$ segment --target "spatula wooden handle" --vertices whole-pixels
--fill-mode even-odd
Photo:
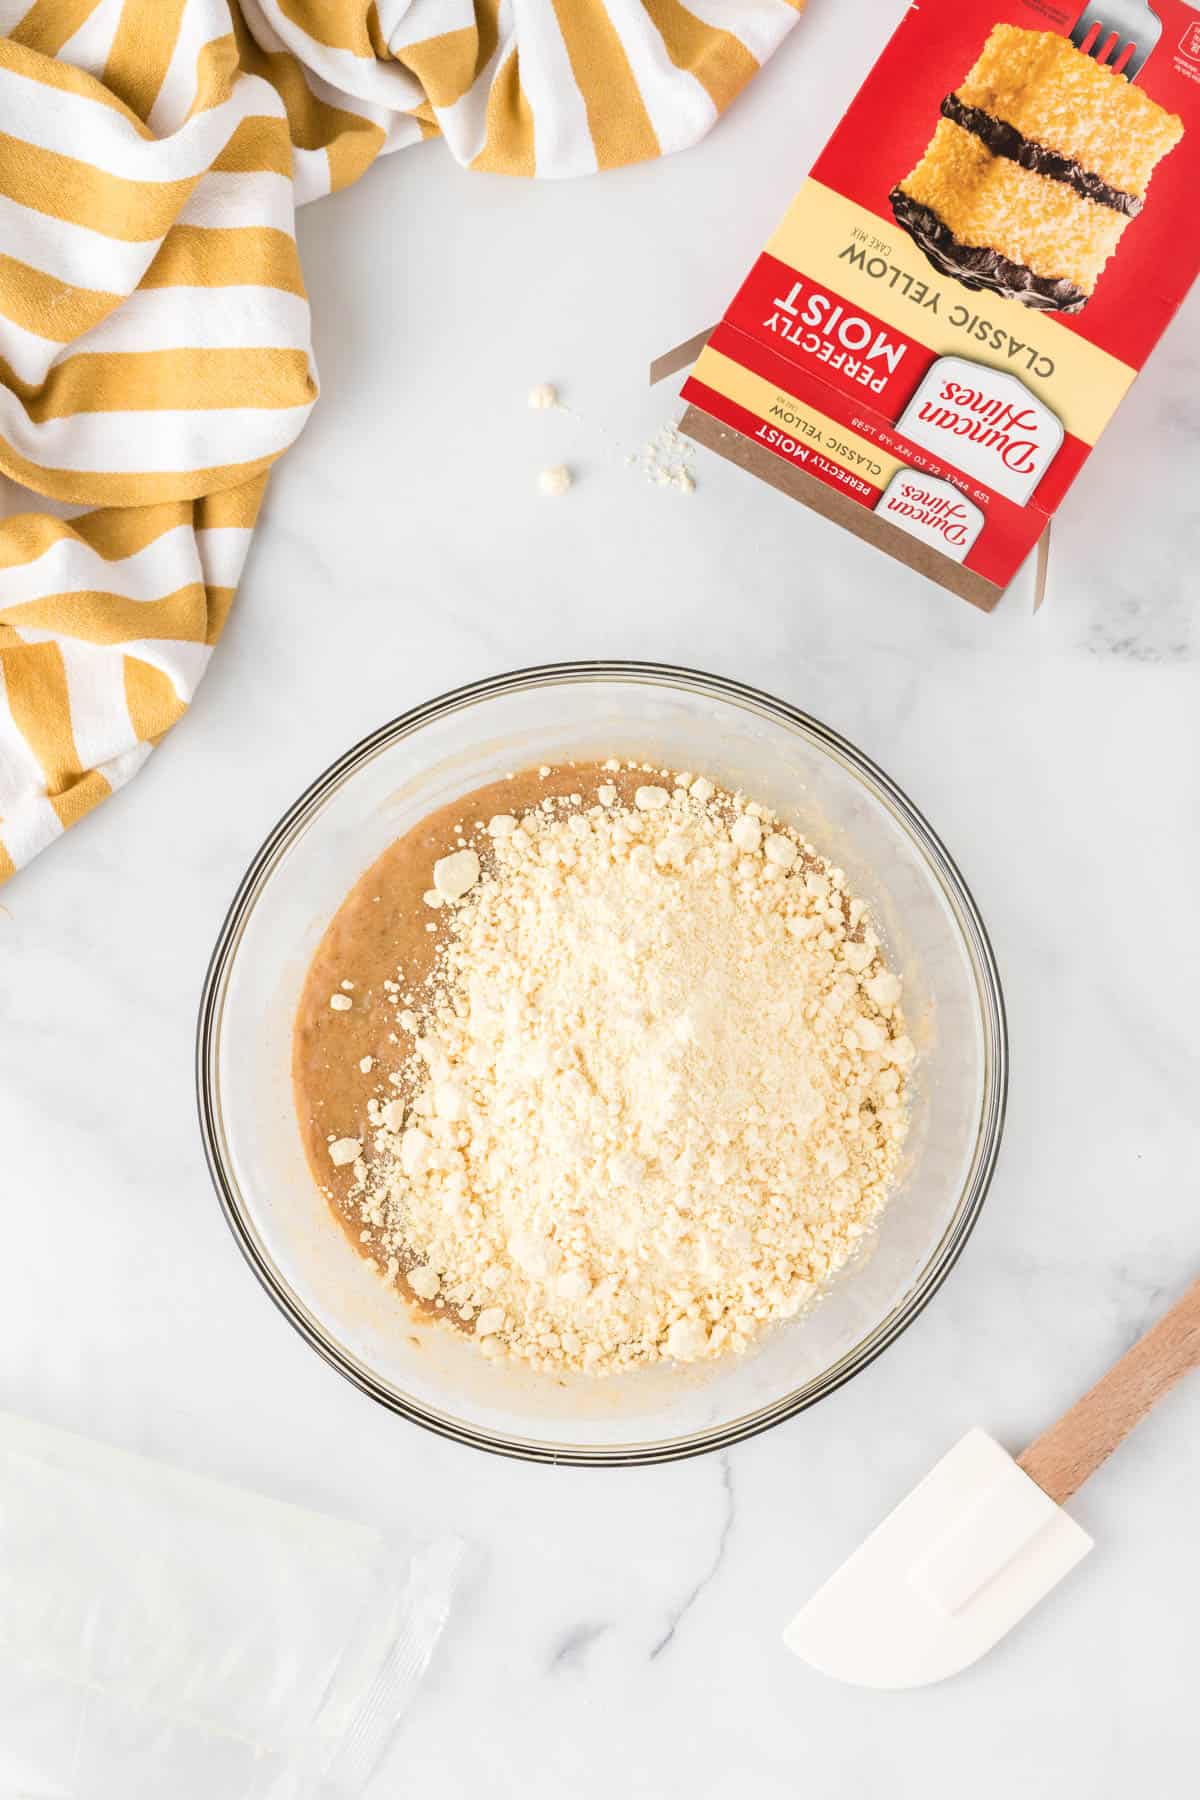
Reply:
[[[1198,1279],[1178,1302],[1073,1407],[1028,1447],[1018,1459],[1019,1465],[1051,1499],[1062,1505],[1102,1464],[1137,1423],[1168,1393],[1183,1375],[1200,1364],[1200,1283]]]

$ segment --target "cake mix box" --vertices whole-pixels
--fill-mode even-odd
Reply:
[[[910,8],[770,241],[702,350],[686,383],[683,430],[981,606],[993,606],[1033,547],[1200,268],[1200,7],[1183,0],[1123,0],[1145,19],[1136,42],[1090,56],[1085,21],[1106,15],[1103,0],[1084,9],[1068,0],[922,0]]]

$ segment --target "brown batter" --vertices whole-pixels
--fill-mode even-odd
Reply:
[[[485,874],[491,859],[486,824],[495,814],[521,814],[551,796],[580,796],[583,807],[595,805],[597,787],[610,782],[627,803],[639,785],[653,778],[640,768],[612,771],[595,762],[559,765],[543,777],[538,769],[524,770],[480,788],[429,816],[389,847],[351,889],[324,934],[305,979],[295,1022],[292,1065],[295,1105],[309,1166],[335,1217],[362,1255],[380,1259],[376,1232],[361,1220],[358,1204],[352,1197],[353,1167],[334,1167],[329,1154],[330,1139],[359,1138],[369,1162],[372,1131],[366,1109],[372,1096],[382,1103],[406,1093],[387,1078],[400,1067],[402,1050],[395,1014],[405,1004],[422,1014],[422,983],[431,971],[449,909],[432,909],[422,897],[432,888],[434,862],[467,842],[478,852]],[[333,1009],[330,996],[344,993],[352,1003],[348,1010]],[[369,1056],[373,1066],[365,1073],[359,1066]],[[411,1304],[423,1304],[404,1287]]]

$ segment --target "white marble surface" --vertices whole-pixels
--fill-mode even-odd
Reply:
[[[787,1614],[952,1441],[977,1421],[1016,1449],[1113,1359],[1200,1266],[1196,885],[1200,626],[1195,621],[1200,292],[1180,316],[1069,500],[1058,529],[1050,601],[1036,620],[1018,599],[987,619],[703,453],[692,499],[649,488],[622,460],[671,414],[671,396],[642,385],[649,356],[711,321],[798,181],[898,5],[816,0],[791,42],[713,138],[686,157],[576,185],[533,187],[461,174],[435,144],[400,156],[302,219],[325,393],[311,427],[277,473],[232,622],[195,707],[137,781],[8,888],[0,912],[0,1159],[7,1237],[0,1263],[1,1404],[320,1507],[423,1527],[451,1523],[481,1547],[480,1570],[397,1750],[371,1792],[576,1800],[774,1797],[1183,1795],[1194,1782],[1200,1380],[1176,1394],[1076,1503],[1099,1547],[1082,1570],[985,1663],[943,1688],[884,1696],[833,1686],[786,1656],[778,1635]],[[194,1126],[193,1017],[210,944],[243,866],[283,807],[349,741],[426,696],[509,666],[592,654],[685,661],[774,689],[849,734],[908,788],[959,857],[992,931],[1010,1003],[1013,1074],[1008,1138],[984,1218],[950,1282],[915,1328],[852,1385],[798,1420],[724,1456],[643,1473],[554,1471],[481,1458],[398,1423],[331,1373],[277,1317],[241,1263],[211,1193]],[[560,503],[536,497],[536,469],[566,458],[579,485]],[[558,380],[571,416],[527,413],[526,388]]]

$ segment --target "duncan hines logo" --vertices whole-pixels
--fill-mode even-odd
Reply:
[[[930,545],[958,563],[963,562],[983,528],[985,514],[949,483],[933,477],[916,475],[912,470],[902,469],[890,481],[875,509],[877,514],[888,519],[910,535]]]
[[[896,425],[901,434],[942,460],[1020,505],[1026,504],[1064,441],[1063,422],[1016,377],[959,357],[943,357],[933,364]]]

